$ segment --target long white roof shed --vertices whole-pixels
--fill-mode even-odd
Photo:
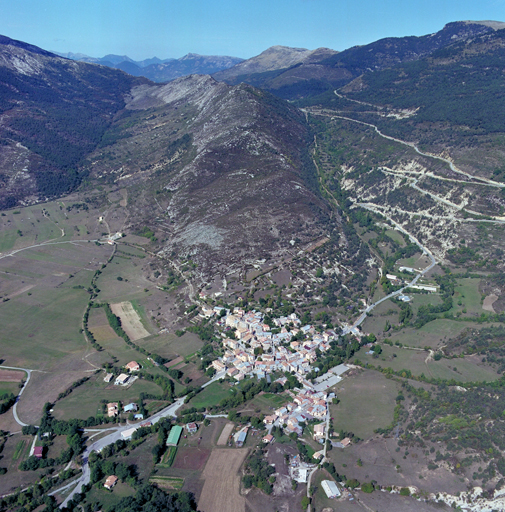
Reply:
[[[335,482],[327,480],[322,480],[321,484],[328,498],[332,498],[339,497],[341,493],[340,492]]]

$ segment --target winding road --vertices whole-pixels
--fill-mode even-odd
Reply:
[[[57,494],[65,490],[75,484],[75,487],[61,504],[60,508],[65,507],[75,494],[80,493],[83,486],[90,482],[90,475],[89,456],[94,451],[100,452],[104,447],[114,443],[121,438],[121,433],[126,430],[132,428],[132,424],[127,425],[104,430],[113,430],[110,434],[96,441],[86,448],[82,456],[83,458],[82,473],[79,479],[52,492],[51,494]],[[137,424],[148,422],[155,423],[163,418],[175,416],[177,411],[184,403],[186,396],[180,398],[175,402],[169,406],[150,417],[143,420]],[[225,372],[220,372],[201,387],[204,388],[216,381],[224,377]]]
[[[17,370],[26,372],[27,376],[26,380],[17,397],[16,396],[16,401],[13,407],[13,415],[16,422],[21,426],[27,426],[29,425],[21,421],[18,415],[17,410],[17,406],[19,401],[22,394],[26,388],[30,380],[32,371],[39,371],[37,370],[32,370],[24,368],[5,366],[0,364],[0,368],[13,370]]]

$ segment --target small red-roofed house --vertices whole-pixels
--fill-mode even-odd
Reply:
[[[140,365],[135,361],[130,361],[126,366],[126,368],[130,371],[136,371],[140,370]]]

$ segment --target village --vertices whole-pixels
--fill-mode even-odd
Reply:
[[[337,338],[335,331],[327,330],[320,333],[311,325],[301,326],[301,320],[293,313],[288,316],[273,319],[274,329],[264,323],[263,313],[255,311],[245,311],[237,307],[232,311],[217,307],[212,309],[204,308],[202,315],[208,318],[216,317],[216,325],[222,333],[224,354],[212,362],[212,367],[218,372],[226,372],[227,376],[239,382],[247,377],[260,379],[266,378],[268,382],[277,382],[283,386],[287,381],[286,372],[295,376],[302,386],[289,391],[291,401],[264,418],[264,422],[270,432],[274,426],[281,428],[287,434],[294,433],[298,436],[302,435],[304,425],[314,420],[324,421],[328,420],[328,401],[335,398],[335,394],[327,390],[341,380],[341,375],[349,369],[343,364],[331,369],[328,373],[315,379],[315,383],[308,381],[307,376],[313,369],[311,365],[317,358],[317,352],[326,352],[330,347],[330,342]],[[327,436],[327,424],[323,423],[314,427],[314,438],[322,444]]]

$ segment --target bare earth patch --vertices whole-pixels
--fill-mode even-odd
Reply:
[[[218,449],[213,451],[207,463],[202,476],[206,480],[199,500],[198,507],[201,512],[245,512],[245,499],[240,494],[240,476],[238,472],[249,450],[247,449],[237,449],[233,450],[223,449]]]
[[[0,381],[3,382],[20,382],[24,379],[25,375],[25,372],[13,370],[0,369]]]
[[[495,311],[493,307],[493,303],[498,299],[498,296],[494,294],[489,294],[491,295],[486,296],[483,303],[482,308],[483,309],[490,312],[495,313]]]
[[[217,446],[222,446],[226,445],[228,438],[233,430],[234,426],[234,424],[233,423],[229,423],[224,426],[224,427],[221,433],[217,442]]]
[[[119,317],[123,328],[133,342],[134,341],[149,336],[150,334],[141,323],[141,319],[130,302],[127,301],[116,304],[111,304],[110,307],[114,314]]]

